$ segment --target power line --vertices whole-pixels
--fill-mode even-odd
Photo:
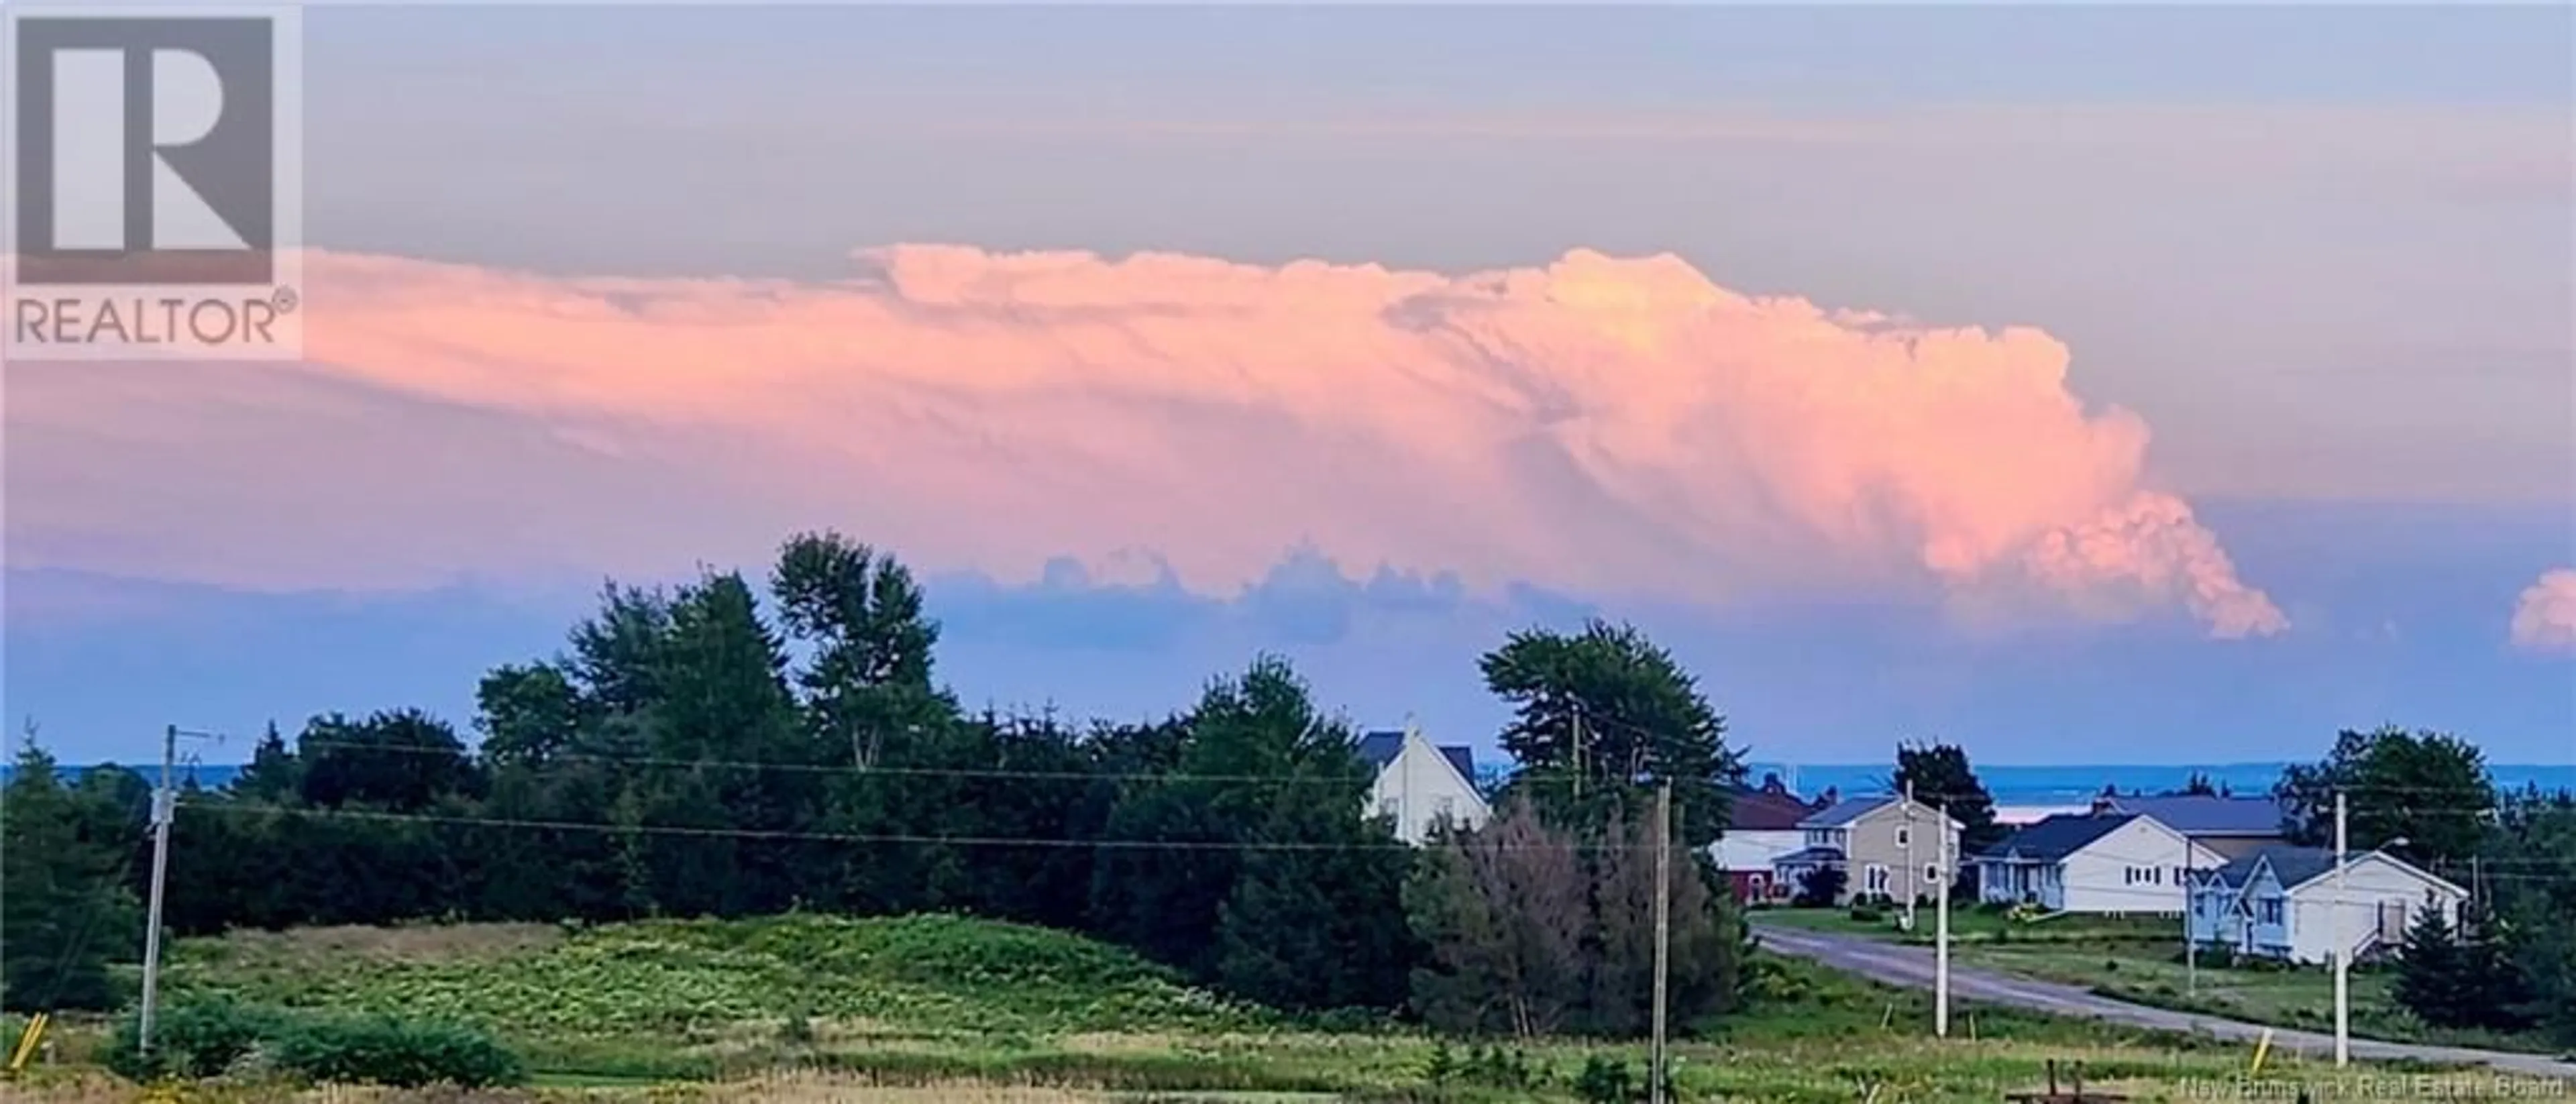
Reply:
[[[1196,773],[1173,771],[1107,771],[1023,769],[1002,767],[941,767],[803,763],[772,761],[679,758],[562,752],[547,754],[540,763],[497,761],[517,769],[543,769],[560,764],[585,763],[620,766],[756,771],[837,776],[944,777],[1088,782],[1365,785],[1368,778],[1324,773],[1259,774]],[[457,749],[327,740],[302,740],[298,748],[334,748],[374,753],[454,757],[464,753]],[[1561,784],[1571,780],[1547,775],[1521,775],[1513,780]]]
[[[370,810],[206,803],[188,805],[192,810],[238,814],[285,814],[337,819],[644,835],[792,842],[1085,849],[1213,851],[1415,851],[1415,845],[1393,840],[1382,843],[1320,843],[1297,841],[1140,840],[878,834],[610,823],[404,813]],[[1478,845],[1509,850],[1585,852],[1652,851],[1651,847],[1596,844],[1509,844],[1496,842]]]
[[[772,761],[697,759],[562,752],[546,754],[538,764],[501,761],[519,769],[540,769],[562,763],[592,763],[621,766],[758,771],[802,774],[913,777],[944,777],[1115,782],[1266,783],[1330,785],[1366,784],[1367,779],[1316,773],[1292,774],[1204,774],[1173,772],[1134,772],[962,767],[937,767],[799,763]],[[459,755],[456,749],[324,740],[301,740],[298,747],[337,748],[375,753],[447,756]]]

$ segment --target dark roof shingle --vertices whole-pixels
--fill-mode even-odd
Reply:
[[[1988,859],[2057,862],[2137,819],[2136,814],[2100,814],[2062,813],[2049,816],[2021,828],[1977,857]]]
[[[2179,795],[2175,796],[2125,796],[2106,799],[2113,811],[2146,815],[2184,835],[2275,835],[2281,832],[2287,811],[2271,797],[2223,797],[2203,795]]]
[[[2335,863],[2334,855],[2329,849],[2291,846],[2268,846],[2256,849],[2220,868],[2216,876],[2221,883],[2231,888],[2243,888],[2260,865],[2267,864],[2284,889],[2293,888],[2332,871]]]
[[[1814,807],[1786,793],[1746,787],[1735,787],[1731,792],[1731,804],[1728,828],[1732,831],[1779,831],[1796,830],[1802,821],[1817,811]]]
[[[1357,755],[1372,768],[1381,770],[1401,752],[1407,733],[1397,730],[1379,730],[1363,734],[1355,747]],[[1472,749],[1457,744],[1435,748],[1472,787],[1476,782]]]

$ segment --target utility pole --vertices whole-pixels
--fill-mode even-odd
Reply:
[[[1658,788],[1655,921],[1656,941],[1653,974],[1653,1038],[1650,1061],[1650,1100],[1655,1104],[1666,1102],[1667,1066],[1667,984],[1669,957],[1670,866],[1672,835],[1671,786],[1667,779]]]
[[[2346,906],[2348,858],[2348,803],[2346,793],[2339,789],[2336,794],[2335,819],[2335,851],[2336,861],[2333,915],[2331,930],[2334,975],[2335,1027],[2335,1065],[2340,1068],[2349,1065],[2349,989],[2348,972],[2350,952],[2344,938],[2344,913]]]
[[[162,937],[165,891],[170,835],[177,797],[174,781],[177,741],[182,735],[220,741],[220,735],[183,731],[173,724],[165,727],[164,754],[159,782],[152,805],[153,855],[149,892],[145,955],[138,1020],[137,1054],[149,1056],[157,1003],[157,985]]]
[[[1573,783],[1573,795],[1579,801],[1582,795],[1584,768],[1584,741],[1582,707],[1579,701],[1574,704],[1571,719],[1571,740],[1575,775]]]
[[[2194,881],[2197,842],[2191,836],[2185,835],[2185,858],[2184,875],[2185,906],[2183,923],[2186,948],[2187,993],[2197,996],[2196,937],[2194,929],[2197,916],[2197,896]]]
[[[1940,807],[1941,819],[1935,826],[1940,838],[1938,866],[1936,933],[1936,1037],[1947,1038],[1949,1033],[1950,1006],[1950,892],[1955,858],[1951,850],[1948,803],[1945,798]]]
[[[1904,838],[1901,850],[1905,869],[1905,931],[1911,933],[1917,930],[1915,900],[1918,895],[1915,891],[1913,872],[1914,866],[1911,847],[1913,840],[1913,815],[1915,796],[1914,783],[1909,780],[1905,785],[1903,797]]]

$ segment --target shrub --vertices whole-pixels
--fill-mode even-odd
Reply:
[[[470,1088],[515,1084],[525,1076],[518,1057],[481,1030],[454,1024],[409,1022],[385,1016],[361,1017],[317,1017],[290,1024],[273,1043],[276,1064],[315,1082],[380,1084],[401,1087],[447,1084]]]
[[[102,1057],[112,1071],[137,1081],[166,1077],[197,1079],[219,1077],[260,1055],[281,1071],[316,1082],[367,1083],[412,1087],[443,1083],[469,1088],[518,1083],[524,1076],[518,1057],[479,1031],[444,1024],[407,1022],[389,1017],[339,1018],[295,1014],[273,1008],[213,999],[171,1005],[156,1018],[152,1050],[148,1058],[138,1052],[139,1016],[128,1015]]]
[[[119,1025],[102,1059],[113,1072],[139,1082],[162,1076],[205,1078],[220,1076],[255,1051],[282,1028],[283,1018],[276,1010],[216,999],[178,1003],[161,1009],[156,1017],[152,1050],[148,1057],[139,1052],[140,1026],[139,1013],[129,1014]]]
[[[1863,923],[1876,923],[1884,920],[1884,915],[1875,904],[1856,902],[1850,907],[1849,916],[1853,921]]]
[[[1637,1094],[1637,1080],[1625,1062],[1598,1053],[1588,1058],[1575,1084],[1577,1095],[1588,1104],[1631,1104]]]

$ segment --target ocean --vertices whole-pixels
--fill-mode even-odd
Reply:
[[[2267,794],[2289,764],[2284,761],[2191,766],[2103,765],[2040,766],[1996,765],[1977,767],[1977,773],[1998,806],[2042,807],[2083,804],[2110,785],[2125,794],[2134,791],[2149,794],[2181,789],[2195,773],[2206,775],[2213,784],[2242,797]],[[1776,773],[1800,795],[1811,796],[1831,786],[1846,795],[1884,792],[1893,765],[1798,765],[1760,764],[1751,766],[1750,779],[1757,785],[1766,773]],[[2554,765],[2490,765],[2490,772],[2498,788],[2515,792],[2534,784],[2545,791],[2576,790],[2576,764]]]
[[[2286,762],[2184,766],[2096,765],[2050,766],[1992,765],[1977,770],[1998,806],[2036,808],[2083,804],[2109,784],[2122,792],[2154,793],[2180,789],[2195,772],[2239,795],[2264,795],[2280,777]],[[1751,764],[1749,779],[1757,785],[1766,773],[1776,773],[1801,796],[1812,796],[1831,786],[1845,796],[1883,792],[1893,766],[1882,764],[1792,764]],[[2500,788],[2516,791],[2533,784],[2544,790],[2576,790],[2576,764],[2553,765],[2492,765],[2489,770]],[[193,779],[198,787],[213,789],[229,784],[243,769],[238,765],[207,765],[181,766],[178,777],[183,785]],[[135,768],[150,780],[158,765]],[[0,782],[8,778],[13,768],[0,764]],[[82,768],[68,767],[65,772],[77,774]]]

